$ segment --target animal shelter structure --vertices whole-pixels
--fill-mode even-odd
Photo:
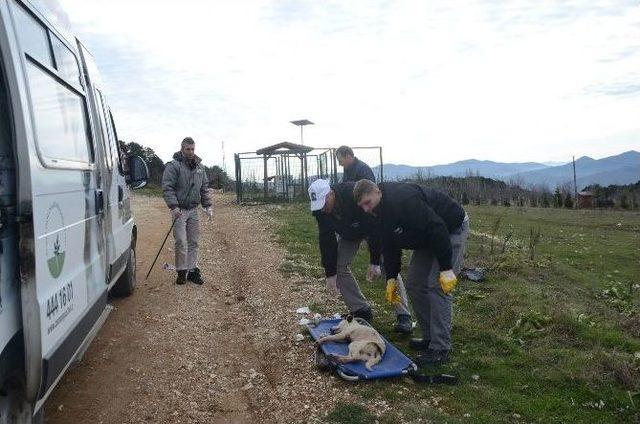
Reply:
[[[328,179],[332,184],[341,181],[342,171],[335,155],[336,148],[318,148],[287,142],[283,142],[265,147],[252,152],[234,153],[236,191],[237,203],[283,201],[305,198],[309,184],[319,178]],[[365,162],[371,167],[378,182],[383,180],[382,147],[352,147],[356,157]]]

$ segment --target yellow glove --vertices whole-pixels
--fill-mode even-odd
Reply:
[[[401,302],[401,299],[398,293],[397,283],[396,279],[391,279],[387,280],[385,295],[386,302],[393,304],[397,304]]]
[[[439,283],[444,293],[447,294],[454,290],[458,282],[457,278],[452,270],[449,270],[440,272]]]

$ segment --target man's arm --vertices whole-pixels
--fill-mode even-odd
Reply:
[[[319,245],[321,256],[321,263],[325,271],[325,277],[331,277],[337,275],[337,241],[334,227],[329,217],[319,211],[318,211],[313,214],[317,221],[319,233]]]
[[[366,240],[368,245],[370,256],[370,264],[375,265],[380,265],[381,263],[382,243],[382,239],[380,229],[378,225],[374,226]]]
[[[209,196],[209,182],[208,177],[206,171],[203,166],[202,172],[203,170],[203,180],[202,184],[200,188],[200,193],[201,203],[202,207],[206,209],[207,208],[213,205]]]
[[[179,207],[179,203],[176,194],[176,187],[178,179],[178,171],[176,170],[174,165],[170,162],[165,168],[163,173],[162,182],[163,197],[168,207],[172,209]]]
[[[406,215],[411,226],[418,229],[425,231],[426,236],[430,247],[438,260],[441,270],[448,270],[452,269],[452,256],[453,252],[447,225],[433,210],[424,200],[415,198],[406,204],[406,210],[410,212]]]
[[[383,236],[382,246],[382,250],[385,262],[384,266],[387,280],[392,279],[396,279],[401,269],[402,249],[396,245],[391,237],[387,236]]]

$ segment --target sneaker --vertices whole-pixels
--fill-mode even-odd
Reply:
[[[175,282],[177,285],[181,285],[185,284],[187,275],[187,271],[185,270],[181,270],[177,271],[177,277]]]
[[[195,268],[191,270],[190,270],[187,275],[187,280],[192,282],[197,285],[201,285],[205,282],[202,280],[201,274],[199,268]]]
[[[401,334],[411,334],[413,330],[413,324],[410,316],[403,314],[397,316],[397,321],[394,327],[394,332]]]
[[[409,342],[409,348],[410,348],[417,351],[426,351],[428,348],[430,341],[430,340],[422,338],[411,338]]]
[[[373,314],[371,308],[367,307],[366,307],[352,313],[353,317],[355,318],[359,318],[363,319],[369,323],[370,325],[373,321]]]
[[[438,350],[428,349],[427,351],[421,354],[417,357],[415,361],[417,365],[422,366],[438,366],[443,364],[449,361],[449,350]]]

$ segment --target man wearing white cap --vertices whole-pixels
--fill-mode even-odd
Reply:
[[[325,270],[327,289],[334,294],[340,293],[350,312],[355,316],[371,322],[373,318],[373,313],[350,269],[351,264],[363,239],[367,239],[370,253],[370,264],[367,274],[367,280],[371,281],[380,276],[381,239],[377,230],[378,226],[374,217],[363,212],[353,200],[353,191],[355,183],[351,182],[337,184],[331,187],[328,181],[320,179],[310,184],[309,193],[311,210],[318,223],[322,266]],[[409,335],[412,331],[412,325],[405,288],[400,278],[397,287],[402,300],[394,305],[397,319],[394,331]]]

